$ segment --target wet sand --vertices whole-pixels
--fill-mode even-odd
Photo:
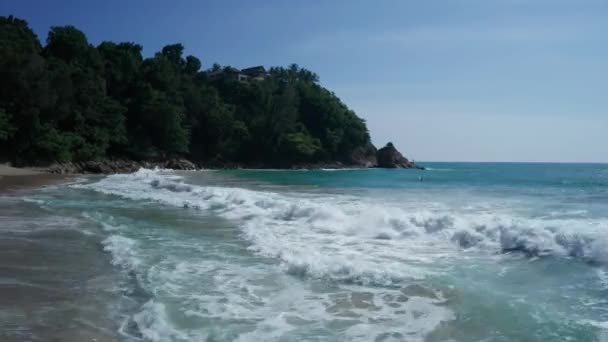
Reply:
[[[35,169],[15,168],[5,164],[0,164],[0,193],[12,191],[33,189],[65,182],[72,178],[74,176],[67,175],[46,173]]]
[[[41,208],[35,203],[24,202],[21,198],[37,188],[68,181],[70,176],[41,173],[35,170],[17,169],[0,165],[0,341],[93,341],[100,342],[121,340],[117,333],[116,318],[112,313],[112,301],[118,294],[114,292],[117,282],[108,255],[102,251],[100,244],[101,236],[95,233],[95,227],[70,213]]]

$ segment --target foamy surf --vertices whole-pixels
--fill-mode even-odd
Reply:
[[[239,183],[232,174],[224,183],[221,172],[203,174],[144,169],[129,175],[113,175],[92,183],[72,185],[75,191],[89,190],[108,195],[103,201],[131,203],[136,212],[117,210],[117,216],[91,211],[83,216],[98,223],[109,234],[102,243],[117,269],[133,276],[135,292],[142,292],[138,306],[128,314],[121,329],[126,336],[154,341],[221,340],[347,340],[351,341],[388,340],[429,341],[487,339],[489,330],[478,328],[478,339],[467,326],[471,320],[492,328],[503,315],[523,314],[521,319],[510,318],[517,326],[543,326],[549,336],[596,336],[598,326],[582,322],[606,322],[601,313],[604,302],[561,279],[543,273],[545,269],[575,276],[590,291],[605,291],[606,240],[607,218],[593,214],[598,211],[581,209],[534,211],[521,199],[479,196],[476,201],[418,193],[405,195],[343,191],[303,191],[299,188],[258,186],[250,182]],[[499,327],[506,341],[518,337]],[[585,308],[565,316],[564,308]],[[517,286],[528,283],[526,290],[518,293]],[[584,273],[588,267],[594,268],[592,274]],[[552,326],[564,320],[569,324]],[[451,196],[463,196],[460,190]]]
[[[359,225],[332,228],[338,221],[345,221],[347,215],[361,212],[362,207],[350,198],[332,198],[343,207],[343,212],[336,213],[311,199],[299,200],[290,196],[236,188],[204,187],[184,183],[178,175],[164,175],[162,171],[142,170],[136,174],[111,176],[96,183],[76,186],[132,199],[153,201],[172,206],[208,210],[240,225],[242,237],[250,243],[250,250],[279,261],[277,266],[242,268],[219,262],[214,258],[193,264],[185,260],[169,258],[153,267],[155,274],[146,276],[157,279],[148,290],[176,300],[175,291],[179,292],[178,298],[188,299],[197,305],[179,304],[186,319],[241,319],[257,321],[255,329],[233,336],[238,340],[246,341],[254,339],[271,340],[280,339],[283,334],[304,328],[317,321],[343,326],[344,334],[355,340],[366,340],[376,333],[366,331],[369,320],[379,319],[386,323],[379,324],[396,336],[409,336],[414,340],[420,340],[442,322],[453,318],[451,311],[439,305],[445,300],[438,294],[423,296],[417,293],[407,294],[400,288],[433,272],[416,265],[429,262],[428,256],[408,256],[394,250],[398,240],[379,239],[373,231],[358,232]],[[185,340],[210,337],[229,338],[223,333],[200,336],[193,332],[184,332],[171,325],[166,306],[151,299],[132,318],[145,338],[153,341],[170,340]],[[149,262],[134,239],[123,236],[129,230],[120,228],[114,218],[88,214],[89,218],[97,220],[112,234],[103,242],[105,250],[112,254],[112,263],[127,272],[144,273],[142,266]],[[340,281],[353,289],[334,293],[314,293],[307,285],[296,291],[292,283],[293,276],[317,279],[323,284],[324,278]],[[219,294],[205,295],[183,289],[203,278],[211,280]],[[180,247],[204,253],[200,245],[189,243]],[[371,251],[384,247],[387,253],[371,257]],[[404,315],[409,316],[408,324],[401,324],[395,319]],[[364,290],[360,288],[371,285],[392,286]],[[274,281],[265,280],[272,274],[282,274]],[[303,229],[307,224],[313,228],[307,232]],[[351,253],[344,250],[349,245],[353,248]],[[364,245],[366,240],[374,243],[369,246]],[[137,279],[146,279],[141,273]],[[331,235],[337,238],[330,243]],[[284,312],[277,317],[275,312]],[[261,281],[264,286],[254,284]]]
[[[279,340],[285,333],[305,330],[321,322],[340,325],[344,330],[343,334],[351,340],[367,340],[376,334],[366,328],[371,319],[383,322],[375,324],[397,336],[409,336],[413,341],[421,340],[440,323],[453,318],[453,313],[440,305],[446,300],[439,291],[426,290],[417,285],[407,286],[403,288],[364,288],[355,284],[345,285],[344,289],[318,292],[324,285],[321,281],[315,285],[298,285],[290,275],[271,265],[241,266],[233,260],[223,260],[204,243],[193,241],[179,241],[179,248],[184,254],[167,253],[161,262],[154,260],[157,256],[144,251],[135,240],[122,235],[138,233],[120,227],[105,227],[113,234],[103,241],[104,249],[112,255],[112,263],[125,272],[137,274],[134,280],[155,296],[147,301],[128,319],[137,325],[137,334],[151,341],[182,341],[211,339],[249,341],[256,339],[268,341]],[[253,323],[252,328],[241,331],[189,331],[173,324],[176,315],[187,321],[247,321]],[[147,242],[149,250],[171,251],[174,241],[161,241],[156,234],[152,234]],[[116,221],[113,217],[89,215],[101,221]],[[407,325],[402,324],[397,319],[400,315],[409,317]],[[188,254],[192,259],[184,258]]]
[[[315,259],[305,263],[317,275],[328,273],[347,273],[351,263],[369,264],[356,258],[366,259],[377,247],[386,251],[385,260],[407,261],[403,256],[404,247],[417,262],[435,262],[458,249],[477,249],[496,252],[520,252],[532,256],[544,256],[548,255],[580,258],[593,262],[604,263],[608,261],[607,246],[608,219],[586,219],[584,210],[574,212],[582,218],[529,218],[507,213],[494,214],[458,212],[451,210],[424,210],[425,203],[421,202],[417,208],[410,205],[400,207],[394,203],[374,203],[352,197],[335,195],[312,198],[293,197],[289,195],[238,188],[193,185],[183,182],[182,177],[158,171],[142,169],[135,174],[110,176],[96,183],[79,187],[136,200],[149,200],[172,206],[214,211],[219,215],[239,222],[245,238],[253,243],[251,248],[267,256],[281,258],[290,265],[301,266],[302,260]],[[324,248],[333,248],[327,241],[327,234],[332,234],[332,243],[338,246],[337,250],[348,250],[349,255],[323,263]],[[418,247],[432,247],[437,253],[415,253]],[[394,267],[388,267],[382,274],[401,278],[400,274],[388,270]],[[376,262],[371,261],[370,270],[377,270]],[[390,250],[399,248],[398,255],[390,255]],[[319,256],[318,260],[310,256],[316,252]],[[353,249],[340,248],[344,246],[357,246]],[[319,246],[318,252],[309,248]]]

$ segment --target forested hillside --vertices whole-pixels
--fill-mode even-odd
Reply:
[[[322,87],[316,74],[295,65],[271,68],[263,80],[242,81],[221,77],[211,80],[200,59],[193,56],[184,56],[182,44],[167,45],[150,58],[142,57],[142,46],[129,42],[104,42],[96,47],[89,43],[84,33],[73,26],[52,27],[44,46],[25,21],[11,17],[0,17],[0,158],[20,164],[41,164],[53,162],[97,160],[107,158],[126,158],[136,160],[159,160],[175,157],[184,157],[198,162],[258,164],[286,166],[301,163],[342,162],[348,164],[359,163],[375,154],[365,123],[330,91]],[[215,65],[209,70],[215,73],[230,72],[232,68]]]

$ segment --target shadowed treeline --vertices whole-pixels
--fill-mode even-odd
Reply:
[[[210,79],[207,72],[201,70],[202,62],[194,56],[183,56],[184,47],[180,44],[168,45],[152,57],[143,59],[141,46],[134,43],[103,42],[97,48],[89,43],[84,33],[72,26],[52,27],[44,47],[25,21],[12,17],[0,17],[0,158],[20,164],[39,164],[57,161],[82,161],[116,157],[140,160],[156,160],[174,157],[184,157],[203,162],[292,165],[298,163],[340,162],[350,164],[357,163],[374,152],[365,123],[331,92],[319,85],[317,74],[296,66],[271,68],[267,77],[260,80],[240,81],[224,77]],[[232,70],[215,65],[213,72]]]

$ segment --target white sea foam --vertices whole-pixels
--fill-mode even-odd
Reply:
[[[604,321],[588,320],[580,320],[579,323],[584,324],[590,325],[604,330],[608,330],[608,321]],[[608,337],[608,336],[604,336],[607,337]]]
[[[520,252],[532,256],[574,257],[598,263],[608,263],[606,232],[607,221],[584,218],[525,217],[502,210],[494,212],[489,207],[480,212],[473,210],[459,211],[423,202],[380,202],[343,195],[301,195],[212,186],[199,186],[185,183],[184,178],[156,170],[141,170],[133,174],[110,176],[92,184],[81,184],[73,186],[136,200],[154,201],[166,205],[208,210],[239,225],[242,237],[250,243],[250,249],[262,256],[279,260],[283,276],[272,273],[270,266],[240,266],[209,255],[193,260],[166,258],[148,272],[150,291],[167,296],[178,302],[180,312],[189,319],[213,319],[255,322],[255,328],[237,334],[241,341],[260,340],[277,340],[312,322],[339,325],[350,340],[372,340],[376,338],[421,340],[442,322],[452,320],[455,315],[444,306],[440,295],[403,294],[403,286],[453,267],[454,256],[464,250],[480,253]],[[191,340],[194,335],[177,328],[167,318],[167,308],[160,302],[150,301],[134,319],[148,340]],[[104,241],[104,249],[112,253],[114,265],[137,271],[142,262],[138,241],[120,235],[113,235]],[[278,281],[291,275],[322,280],[327,278],[353,288],[351,292],[318,294],[291,282],[286,288]],[[182,248],[203,253],[213,253],[193,242],[182,242]],[[121,227],[113,223],[108,231],[113,234]],[[214,338],[229,339],[224,334]],[[372,321],[376,329],[369,329]],[[215,290],[202,292],[201,288]],[[371,284],[379,287],[359,286]]]
[[[180,241],[180,249],[196,257],[188,259],[165,252],[160,262],[152,263],[157,257],[142,254],[138,244],[122,237],[113,236],[105,243],[112,247],[113,261],[124,269],[132,269],[144,275],[142,283],[152,292],[163,299],[172,302],[173,310],[170,316],[168,306],[155,298],[144,304],[132,318],[137,325],[140,334],[150,341],[178,341],[215,339],[222,340],[255,341],[275,341],[282,340],[291,333],[301,334],[320,324],[341,326],[350,340],[368,340],[388,332],[397,336],[407,336],[412,341],[420,341],[441,322],[452,319],[453,315],[449,309],[438,305],[444,301],[440,293],[415,286],[400,288],[367,288],[354,285],[326,292],[313,291],[305,282],[299,282],[266,264],[244,265],[243,260],[228,260],[212,253],[195,241]],[[249,328],[237,334],[229,329],[212,328],[208,329],[188,330],[175,325],[175,319],[179,321],[224,322],[248,322]],[[161,249],[173,252],[165,239]],[[179,312],[184,317],[178,318],[174,316]],[[140,267],[140,263],[146,263],[145,267]],[[126,324],[122,328],[124,334]]]
[[[34,198],[26,197],[22,197],[22,199],[24,202],[37,204],[38,205],[44,205],[46,202],[43,200]]]
[[[321,168],[320,171],[327,171],[331,172],[336,171],[368,171],[371,169],[367,168]]]
[[[164,304],[155,302],[151,300],[144,304],[141,311],[134,315],[133,319],[137,324],[141,335],[148,341],[158,342],[167,341],[183,341],[202,340],[174,328],[169,321]]]
[[[372,281],[389,282],[394,278],[409,277],[418,273],[415,267],[405,270],[398,266],[404,263],[434,262],[449,255],[456,248],[472,248],[479,247],[500,252],[518,251],[533,256],[551,255],[577,257],[600,263],[608,262],[608,256],[603,247],[608,246],[604,232],[608,229],[608,221],[579,218],[550,219],[522,217],[506,213],[495,214],[418,208],[410,206],[404,208],[392,203],[376,203],[346,196],[333,195],[305,198],[283,194],[235,188],[191,185],[182,182],[182,178],[159,171],[143,169],[133,174],[109,176],[97,183],[77,186],[137,200],[150,200],[174,206],[212,210],[221,216],[241,222],[244,237],[252,243],[252,249],[264,255],[281,259],[289,270],[317,276],[329,275],[358,277]],[[422,252],[432,247],[433,253]]]
[[[430,171],[437,171],[446,172],[455,171],[454,169],[444,168],[437,168],[429,167],[425,167],[425,170]]]
[[[185,184],[150,170],[143,170],[135,174],[111,176],[97,183],[84,186],[106,193],[134,199],[152,200],[180,207],[187,207],[213,210],[224,217],[241,222],[244,237],[253,244],[251,248],[261,254],[280,259],[289,273],[320,277],[328,276],[361,282],[387,284],[406,279],[419,278],[429,271],[415,265],[446,256],[444,249],[454,247],[450,244],[440,245],[446,240],[439,236],[426,238],[430,243],[436,245],[432,256],[421,253],[404,253],[404,248],[415,249],[421,247],[417,241],[403,238],[422,235],[427,231],[440,230],[447,221],[422,213],[401,217],[404,213],[397,208],[386,208],[359,203],[348,197],[304,199],[274,193],[254,191],[238,188],[204,187]],[[411,265],[407,268],[403,267],[403,263]]]
[[[598,268],[596,271],[596,273],[599,279],[601,284],[604,289],[608,289],[608,274],[605,269]]]
[[[579,216],[583,217],[587,215],[588,214],[588,210],[582,210],[578,209],[580,210],[567,210],[553,211],[549,212],[549,216],[555,217],[572,216]]]
[[[118,235],[111,235],[102,242],[104,246],[104,251],[110,252],[112,256],[112,264],[123,268],[130,271],[136,270],[140,263],[135,250],[137,243],[135,240]]]

